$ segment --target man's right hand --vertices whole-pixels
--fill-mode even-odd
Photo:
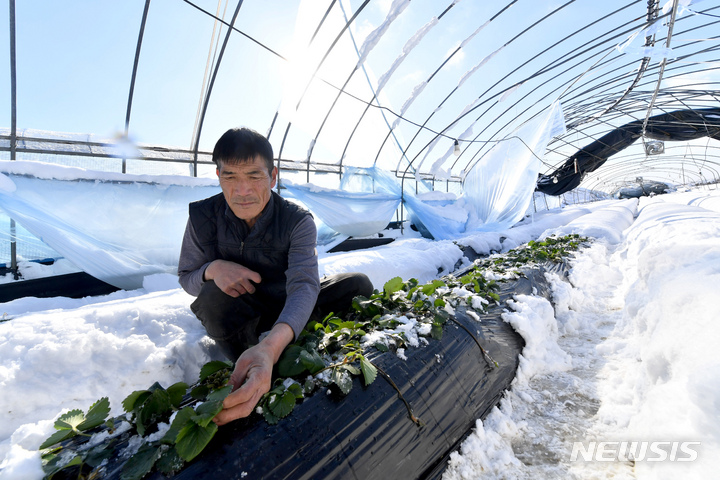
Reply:
[[[237,297],[246,293],[255,293],[255,287],[253,283],[261,283],[261,278],[260,274],[236,263],[224,260],[214,260],[206,269],[204,275],[205,280],[214,280],[215,284],[225,293],[233,297]]]

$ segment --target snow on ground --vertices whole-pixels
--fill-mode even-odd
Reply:
[[[573,260],[569,283],[552,277],[554,306],[542,298],[518,295],[504,316],[527,340],[517,377],[507,395],[453,455],[444,479],[512,478],[712,478],[713,459],[720,455],[720,368],[715,353],[720,344],[719,307],[716,300],[720,274],[720,213],[696,205],[717,205],[718,191],[699,191],[685,201],[671,194],[644,200],[605,201],[532,216],[506,232],[478,234],[454,242],[407,238],[369,250],[321,255],[321,273],[364,271],[378,288],[394,275],[426,281],[463,263],[461,245],[483,250],[508,248],[551,233],[578,232],[598,239]],[[0,413],[0,479],[31,479],[43,477],[36,448],[52,431],[53,420],[64,410],[88,407],[101,396],[109,396],[114,415],[121,413],[121,400],[133,390],[146,388],[154,382],[194,381],[202,364],[218,354],[189,308],[192,298],[179,289],[174,276],[147,276],[143,289],[92,298],[19,299],[2,305],[0,329]],[[629,450],[635,451],[635,463],[627,459]]]
[[[641,200],[635,221],[629,223],[620,203],[579,219],[553,232],[603,233],[598,241],[572,261],[570,283],[552,278],[556,320],[547,324],[547,302],[533,297],[518,297],[505,317],[531,343],[522,354],[533,366],[530,373],[521,367],[509,393],[484,421],[478,420],[475,430],[451,459],[444,480],[479,478],[715,478],[715,460],[720,453],[720,362],[715,353],[720,345],[718,286],[720,279],[720,216],[717,212],[673,203],[679,200],[671,195]],[[538,338],[547,346],[537,349]],[[572,366],[564,362],[569,354]]]

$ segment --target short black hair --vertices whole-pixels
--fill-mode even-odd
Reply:
[[[251,129],[243,127],[244,128],[233,128],[224,133],[217,142],[213,151],[212,160],[219,169],[222,163],[232,164],[252,162],[257,155],[265,161],[269,174],[273,169],[273,149],[266,137]]]

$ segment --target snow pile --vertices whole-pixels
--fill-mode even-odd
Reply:
[[[720,371],[715,353],[720,342],[719,307],[715,298],[720,272],[720,213],[676,202],[668,195],[639,201],[636,220],[628,227],[628,201],[609,201],[534,215],[508,231],[467,236],[457,243],[406,237],[369,250],[320,255],[320,274],[363,271],[378,289],[394,276],[427,282],[468,262],[458,244],[477,246],[482,253],[508,248],[562,228],[568,231],[593,231],[602,237],[573,260],[568,283],[552,276],[554,311],[545,299],[519,295],[505,316],[527,339],[521,367],[511,390],[454,455],[444,478],[634,478],[710,478],[720,439]],[[0,325],[0,385],[6,394],[0,399],[0,479],[41,479],[37,446],[52,433],[54,419],[69,408],[87,409],[95,400],[108,395],[115,416],[120,413],[120,402],[133,390],[148,388],[155,380],[166,386],[179,381],[194,382],[201,365],[218,354],[189,308],[192,298],[180,290],[173,275],[146,276],[142,289],[83,299],[55,298],[25,298],[3,304]],[[652,441],[700,442],[696,462],[658,461],[597,461],[571,460],[574,442],[591,442]]]
[[[713,478],[714,460],[720,452],[720,374],[716,350],[720,344],[719,307],[715,298],[720,272],[720,214],[683,204],[671,195],[640,201],[637,220],[628,227],[623,205],[569,224],[559,230],[604,232],[603,238],[572,261],[571,284],[552,278],[555,321],[541,320],[544,308],[514,303],[514,312],[505,315],[529,342],[522,362],[512,389],[484,421],[478,421],[474,431],[452,457],[444,479],[493,478]],[[573,359],[571,369],[562,360],[565,352]],[[606,450],[589,450],[598,446],[606,441]],[[562,335],[554,344],[555,329]],[[614,219],[607,213],[614,210],[619,217]],[[587,461],[581,452],[591,452]]]

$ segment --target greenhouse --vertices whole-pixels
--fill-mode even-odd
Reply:
[[[530,212],[566,204],[606,198],[642,179],[678,186],[717,183],[718,110],[715,77],[717,11],[711,2],[616,2],[592,7],[574,0],[550,8],[544,3],[499,2],[489,5],[453,1],[444,6],[430,2],[283,2],[268,12],[253,2],[214,5],[188,1],[84,7],[46,5],[38,12],[9,1],[10,47],[2,50],[11,74],[3,76],[5,126],[0,143],[3,159],[24,164],[3,166],[3,173],[46,181],[69,181],[62,174],[40,173],[24,162],[41,162],[130,175],[173,175],[213,179],[215,172],[209,157],[214,141],[229,127],[246,126],[265,134],[273,145],[279,172],[279,193],[311,205],[325,243],[336,234],[358,237],[376,234],[392,221],[412,220],[431,238],[445,239],[471,232],[507,228]],[[100,250],[157,250],[125,227],[122,239],[74,224],[87,204],[80,193],[68,199],[26,197],[43,188],[29,183],[4,199],[6,249],[13,244],[22,259],[37,260],[62,256],[81,261],[61,244],[71,228]],[[167,218],[166,211],[204,194],[165,194],[157,213]],[[99,196],[137,178],[111,176],[95,187]],[[166,256],[135,259],[160,271],[172,269],[172,252]],[[171,182],[193,187],[195,182],[149,177],[139,183]],[[100,273],[87,265],[79,267],[107,279],[130,272]],[[349,206],[351,215],[333,218],[338,205]],[[112,35],[98,17],[114,18]],[[4,260],[9,266],[18,256],[5,249]],[[60,225],[51,226],[41,215],[50,213]],[[78,202],[76,211],[65,202]],[[462,198],[462,209],[452,208]]]
[[[55,327],[14,328],[26,316],[44,326],[43,311],[81,311],[84,305],[119,303],[103,313],[71,313],[93,327],[70,331],[87,365],[99,365],[76,398],[70,388],[58,398],[31,402],[37,416],[12,399],[0,405],[9,414],[0,438],[0,478],[38,478],[39,446],[61,409],[86,409],[97,397],[110,396],[113,416],[125,395],[154,383],[195,382],[203,364],[218,353],[188,306],[193,300],[177,285],[178,265],[190,204],[222,193],[212,149],[229,128],[249,127],[269,140],[278,174],[272,192],[313,214],[320,276],[362,271],[385,303],[400,289],[443,305],[455,330],[477,323],[477,332],[445,334],[443,344],[416,338],[438,327],[438,316],[423,327],[420,314],[392,323],[404,342],[399,351],[367,353],[367,361],[398,378],[405,370],[396,357],[425,370],[382,394],[400,410],[378,414],[370,424],[348,426],[348,440],[340,448],[314,436],[320,458],[292,456],[269,470],[247,451],[247,475],[289,478],[352,478],[387,475],[403,478],[475,478],[479,471],[492,471],[495,478],[537,478],[542,476],[652,478],[659,474],[640,458],[627,473],[623,462],[602,466],[567,463],[573,444],[530,423],[530,433],[551,443],[548,463],[523,456],[522,420],[495,414],[513,396],[517,412],[531,410],[545,387],[527,385],[534,376],[524,357],[544,376],[571,369],[557,335],[580,338],[593,320],[574,322],[582,308],[596,305],[578,271],[623,289],[622,322],[651,308],[629,293],[650,267],[616,281],[606,270],[622,253],[639,263],[660,252],[652,228],[669,243],[682,236],[664,222],[699,219],[684,231],[698,233],[698,250],[708,255],[695,295],[714,283],[720,161],[720,3],[716,0],[494,0],[277,0],[128,0],[120,2],[8,2],[0,21],[9,27],[0,44],[0,180],[0,300],[5,308],[0,326],[0,382],[7,388],[42,389],[23,382],[47,359],[56,358],[59,378],[69,376],[71,354],[38,333]],[[478,382],[498,390],[477,401],[475,387],[455,392],[442,382],[422,387],[466,400],[463,424],[448,426],[422,392],[414,405],[426,402],[432,440],[403,425],[381,436],[400,451],[376,450],[387,459],[406,454],[411,467],[373,459],[365,428],[385,428],[413,411],[400,392],[426,376],[448,375],[432,363],[455,355],[453,368],[485,372]],[[588,262],[571,265],[567,251],[559,264],[526,267],[501,289],[495,310],[475,299],[485,283],[469,276],[489,256],[566,241],[589,249],[589,237],[607,245],[593,271]],[[224,463],[237,435],[265,449],[258,422],[222,430],[222,453],[204,453],[181,478],[210,475],[203,465]],[[134,379],[100,396],[91,382],[111,383],[100,369],[129,360],[118,376]],[[580,429],[610,396],[595,392],[569,429]],[[647,376],[669,382],[673,355],[649,363]],[[296,410],[285,423],[298,442],[311,427]],[[476,347],[503,365],[490,373],[486,357],[470,368],[464,356]],[[609,431],[615,440],[656,441],[641,430]],[[694,393],[699,410],[710,419],[715,414],[707,393]],[[466,442],[467,437],[499,452],[482,460]],[[367,375],[347,397],[370,403],[360,392],[371,391]],[[720,434],[702,440],[701,458],[720,446]],[[449,306],[475,285],[466,309]],[[591,338],[599,345],[612,334],[604,328],[607,320]],[[335,416],[333,401],[319,399],[323,415]],[[485,277],[488,282],[507,282],[510,270]],[[150,339],[150,347],[135,347],[133,333]],[[100,339],[107,329],[119,339],[114,347]],[[308,397],[295,407],[309,415],[313,405]],[[696,440],[677,427],[671,440]],[[173,297],[159,307],[148,299],[154,295]],[[652,395],[639,381],[627,391]],[[584,288],[584,304],[569,291]],[[529,338],[543,337],[540,354]],[[545,454],[535,443],[528,456]],[[689,258],[675,250],[672,263]],[[142,323],[125,331],[124,320]],[[597,346],[599,354],[621,348]],[[689,373],[676,382],[695,382]],[[704,304],[700,318],[715,308]]]

